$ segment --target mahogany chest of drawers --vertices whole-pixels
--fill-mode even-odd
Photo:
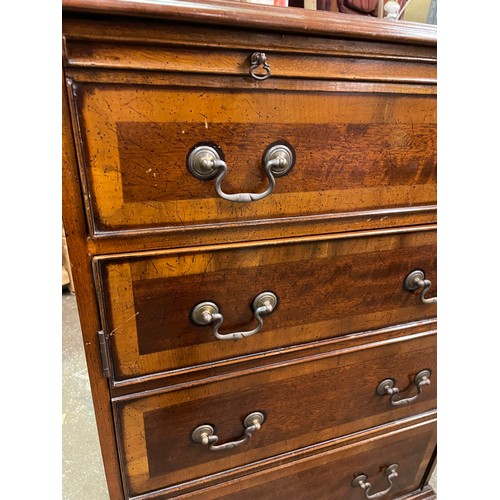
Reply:
[[[63,0],[63,145],[64,217],[105,470],[111,499],[215,498],[308,499],[435,498],[428,482],[436,457],[436,27],[326,13],[225,2],[163,2]]]

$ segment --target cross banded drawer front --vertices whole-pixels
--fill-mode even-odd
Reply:
[[[436,305],[422,304],[417,291],[410,292],[404,288],[404,279],[413,268],[425,269],[426,275],[433,279],[432,293],[438,293],[435,277],[436,263],[436,232],[431,230],[410,232],[284,244],[212,250],[208,247],[196,253],[184,252],[157,253],[139,258],[105,258],[97,261],[102,291],[102,308],[111,351],[115,378],[119,380],[146,374],[177,369],[322,339],[434,317],[436,312]],[[264,301],[255,304],[256,299],[262,297]],[[265,301],[272,298],[272,307]]]
[[[184,230],[210,224],[225,227],[229,224],[290,218],[294,220],[387,209],[402,212],[432,206],[436,204],[436,101],[434,96],[420,95],[360,93],[271,91],[208,88],[187,89],[125,85],[74,83],[77,117],[85,147],[83,151],[83,172],[87,182],[92,227],[98,232],[161,228],[172,230]],[[219,194],[266,193],[270,182],[263,160],[265,154],[274,143],[286,143],[295,153],[294,168],[276,179],[276,185],[271,193],[261,199],[227,199]],[[201,180],[192,175],[187,166],[193,149],[203,143],[214,150],[228,166],[218,194],[212,181]],[[372,226],[380,218],[373,214]]]
[[[216,473],[357,431],[434,409],[436,405],[436,366],[435,333],[429,332],[411,338],[379,343],[327,354],[324,358],[287,363],[265,371],[242,375],[236,373],[222,381],[215,381],[182,390],[172,390],[161,394],[116,403],[122,432],[125,474],[129,480],[131,492],[135,494]],[[411,404],[394,407],[387,398],[380,396],[376,390],[380,381],[392,377],[402,384],[400,388],[402,396],[416,393],[412,380],[423,368],[430,372],[430,383]],[[217,437],[222,449],[211,449],[213,435]],[[356,468],[352,473],[364,471]],[[258,429],[254,426],[257,417]]]
[[[300,460],[298,463],[269,469],[263,472],[247,475],[236,484],[232,482],[222,483],[196,493],[191,493],[189,498],[208,500],[290,500],[330,499],[341,500],[362,500],[366,498],[364,492],[357,488],[353,488],[351,484],[354,476],[363,474],[371,484],[370,494],[383,491],[388,485],[385,470],[394,463],[398,465],[396,478],[392,479],[393,486],[389,492],[381,498],[389,500],[419,488],[425,474],[425,466],[431,458],[436,442],[436,420],[432,420],[402,430],[390,431],[386,434],[352,445],[347,445]],[[167,494],[158,493],[154,498],[160,500],[172,497]],[[422,498],[432,498],[430,495]]]

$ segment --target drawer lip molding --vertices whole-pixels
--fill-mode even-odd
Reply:
[[[236,368],[230,371],[214,375],[199,375],[194,379],[186,381],[176,381],[151,389],[135,390],[131,392],[116,393],[111,399],[113,403],[125,402],[165,393],[232,379],[255,373],[272,371],[289,366],[296,366],[313,361],[331,358],[369,349],[376,349],[382,347],[430,337],[437,336],[437,329],[429,326],[436,326],[436,319],[404,325],[399,325],[378,330],[347,335],[343,338],[330,339],[326,341],[303,345],[304,355],[295,357],[296,350],[292,348],[293,358],[272,362],[266,365],[259,365],[249,368]],[[125,381],[114,381],[113,388],[122,388],[127,389],[129,385],[133,385],[155,380],[162,381],[166,374],[160,373],[150,376],[144,376]],[[331,344],[340,343],[334,351],[330,350]],[[389,334],[388,338],[378,339],[376,337],[385,334]],[[273,354],[280,355],[284,350],[276,350]],[[322,343],[329,350],[321,351]],[[404,334],[399,336],[389,336],[393,333]],[[171,372],[167,375],[175,376]],[[405,332],[407,328],[411,332]],[[375,338],[370,341],[371,336]],[[315,352],[316,348],[320,352]],[[237,360],[236,363],[243,361]]]
[[[148,236],[152,234],[167,235],[173,233],[182,232],[190,233],[198,231],[213,231],[264,226],[264,227],[277,225],[281,226],[286,224],[295,225],[303,223],[313,224],[322,222],[351,221],[358,219],[363,219],[367,222],[377,219],[381,221],[395,216],[437,214],[437,205],[423,205],[419,206],[367,210],[352,212],[344,212],[325,214],[319,214],[303,216],[273,218],[265,219],[223,222],[214,224],[195,224],[191,226],[174,227],[141,228],[104,231],[96,231],[93,235],[94,240],[101,240],[121,238]]]
[[[250,81],[245,77],[236,75],[211,75],[210,79],[206,75],[194,73],[186,74],[179,72],[163,72],[151,70],[147,72],[131,69],[124,70],[116,69],[67,67],[65,71],[66,78],[77,83],[119,84],[126,81],[131,85],[147,85],[170,86],[178,88],[195,87],[199,89],[223,88],[263,90],[280,90],[285,91],[353,93],[360,94],[375,93],[437,96],[437,82],[431,84],[378,82],[374,81],[366,82],[361,81],[287,78],[269,79],[257,83]]]
[[[140,250],[124,251],[107,255],[101,254],[92,256],[94,263],[105,262],[103,261],[128,259],[132,257],[152,257],[158,255],[162,255],[196,253],[226,249],[232,249],[245,248],[249,246],[254,247],[281,245],[292,245],[302,242],[311,242],[355,238],[362,238],[372,236],[377,236],[395,234],[401,234],[423,232],[433,232],[437,231],[437,224],[424,224],[426,225],[405,226],[390,228],[383,228],[372,230],[346,231],[337,233],[317,234],[286,238],[277,238],[207,245],[178,247],[174,248],[162,247],[162,249],[141,251]]]
[[[309,238],[325,234],[361,233],[368,231],[376,232],[401,229],[401,219],[412,217],[412,223],[408,227],[417,228],[435,224],[437,219],[437,205],[414,207],[402,209],[336,214],[323,216],[289,219],[271,219],[239,224],[229,224],[223,227],[201,226],[172,231],[162,228],[139,231],[125,231],[98,233],[88,238],[86,243],[89,254],[100,256],[123,253],[124,249],[140,252],[151,252],[175,248],[195,247],[200,245],[235,244],[245,241],[252,243],[257,240],[268,241],[275,239],[277,230],[281,239]],[[249,234],[248,229],[253,230]]]
[[[374,22],[361,16],[347,16],[342,14],[326,12],[305,11],[295,12],[296,9],[268,6],[264,9],[255,5],[214,0],[209,3],[169,1],[165,0],[160,3],[152,1],[132,0],[125,2],[117,0],[102,0],[98,2],[91,0],[63,0],[62,7],[65,12],[79,12],[118,15],[192,22],[245,27],[262,30],[333,36],[371,40],[370,39],[435,46],[437,42],[437,26],[401,21],[378,20]]]

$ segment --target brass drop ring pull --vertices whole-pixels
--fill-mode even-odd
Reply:
[[[277,296],[271,292],[261,292],[254,300],[253,304],[254,316],[258,323],[257,327],[250,331],[221,334],[219,330],[224,318],[219,312],[218,306],[212,302],[201,302],[194,307],[191,313],[191,319],[196,324],[202,326],[215,322],[212,333],[217,339],[224,340],[239,340],[253,335],[261,331],[263,327],[263,321],[262,316],[272,313],[278,302]]]
[[[382,396],[386,395],[390,395],[390,401],[393,406],[400,406],[408,404],[417,399],[422,393],[423,386],[430,384],[431,371],[426,369],[419,372],[415,375],[413,383],[417,388],[417,392],[414,396],[403,399],[396,399],[396,398],[400,391],[395,385],[395,379],[386,379],[379,383],[376,390],[377,394]]]
[[[281,177],[288,173],[292,168],[295,162],[295,153],[290,147],[284,144],[274,144],[267,149],[263,161],[265,174],[269,180],[269,186],[263,193],[243,193],[229,194],[222,191],[221,185],[223,180],[227,173],[228,166],[221,158],[219,153],[214,147],[206,145],[201,145],[194,148],[190,153],[187,160],[188,169],[193,176],[200,180],[212,180],[215,176],[215,190],[220,197],[226,200],[236,202],[247,202],[256,201],[264,198],[271,194],[275,187],[275,177]]]
[[[381,498],[389,493],[393,486],[393,480],[397,478],[398,476],[397,470],[399,466],[398,464],[393,464],[385,468],[384,473],[389,483],[389,487],[386,490],[376,493],[370,495],[371,483],[367,482],[367,475],[361,474],[354,478],[351,484],[352,487],[359,487],[364,490],[364,494],[366,499],[371,500]]]
[[[215,176],[215,190],[220,197],[228,201],[233,201],[241,203],[260,200],[271,194],[274,190],[276,184],[275,177],[281,177],[289,172],[292,168],[295,162],[295,153],[291,147],[281,143],[272,145],[267,150],[263,158],[264,170],[269,181],[269,186],[263,193],[243,193],[229,194],[222,191],[221,185],[227,173],[227,166],[226,162],[222,160],[219,153],[214,147],[206,145],[196,146],[189,155],[187,161],[187,166],[189,171],[195,177],[203,181],[212,180]]]
[[[259,80],[264,80],[268,78],[271,74],[270,66],[267,62],[266,54],[262,52],[253,52],[250,58],[250,64],[249,73],[254,79]],[[255,71],[260,65],[267,73],[263,75],[256,74]]]
[[[211,451],[218,451],[232,449],[245,443],[249,440],[254,432],[260,430],[265,418],[263,414],[259,412],[254,412],[246,416],[243,423],[244,427],[244,435],[238,440],[218,445],[216,444],[219,438],[215,433],[215,428],[208,424],[202,425],[193,430],[191,436],[194,442],[208,446]]]
[[[405,288],[409,291],[412,291],[417,289],[422,288],[420,295],[420,299],[422,303],[427,304],[437,304],[437,297],[427,298],[425,296],[432,284],[430,280],[425,279],[425,273],[420,270],[415,270],[410,273],[406,276],[404,283]]]

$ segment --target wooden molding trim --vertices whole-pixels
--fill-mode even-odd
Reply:
[[[244,368],[250,363],[263,363],[274,358],[274,364],[285,365],[287,359],[301,354],[305,355],[307,360],[309,356],[320,353],[326,350],[341,348],[345,351],[371,339],[379,337],[378,342],[392,342],[399,335],[403,335],[407,338],[417,334],[436,334],[436,318],[409,323],[404,325],[399,325],[373,330],[364,331],[324,340],[270,350],[260,353],[246,355],[179,369],[172,370],[165,372],[159,372],[149,375],[121,380],[112,381],[112,388],[126,390],[130,386],[143,384],[149,381],[160,381],[167,377],[173,378],[188,374],[192,375],[200,372],[202,377],[212,376],[209,373],[223,369],[230,369],[235,364]],[[120,396],[121,392],[116,392],[116,397]]]
[[[358,238],[382,235],[411,233],[431,231],[437,231],[437,224],[430,224],[428,225],[388,228],[374,230],[358,231],[352,231],[340,233],[311,235],[306,236],[252,241],[251,243],[247,242],[239,242],[224,244],[217,244],[209,246],[189,246],[187,247],[147,251],[133,251],[124,253],[109,255],[99,255],[94,257],[94,262],[98,262],[104,260],[128,259],[131,257],[151,257],[157,255],[162,255],[189,253],[199,253],[209,251],[226,250],[250,247],[256,247],[298,243],[339,239]]]
[[[200,2],[186,2],[167,0],[160,2],[133,0],[63,0],[63,10],[67,12],[77,12],[118,15],[212,24],[224,26],[237,26],[272,31],[282,31],[361,39],[375,39],[383,41],[394,41],[427,45],[437,45],[437,26],[400,21],[396,22],[330,12],[268,6],[264,7],[250,4],[220,0],[215,0]]]
[[[255,50],[255,47],[271,47],[273,52],[281,52],[301,56],[306,54],[346,56],[360,58],[423,62],[436,63],[436,48],[431,46],[404,45],[382,42],[335,39],[303,35],[262,33],[251,30],[242,31],[228,27],[220,28],[214,37],[214,27],[193,25],[187,33],[182,24],[150,19],[122,19],[119,25],[111,23],[104,18],[88,20],[68,15],[63,21],[63,32],[71,47],[73,43],[86,41],[142,45],[161,47],[173,47],[226,48],[243,51]],[[62,53],[67,64],[72,64],[72,51],[65,48]]]
[[[184,382],[176,383],[172,383],[167,386],[163,386],[153,389],[112,397],[113,404],[145,397],[189,388],[200,385],[218,382],[229,379],[260,372],[265,372],[281,368],[285,366],[300,365],[308,362],[340,356],[354,352],[377,348],[388,345],[409,341],[413,339],[428,337],[437,335],[437,330],[432,329],[424,331],[409,333],[400,337],[375,340],[371,342],[366,342],[362,344],[354,343],[354,345],[344,346],[336,350],[309,354],[289,360],[279,361],[265,365],[249,368],[234,369],[230,372],[203,378],[200,376],[196,379]],[[147,375],[137,378],[138,382],[144,382],[158,376],[156,375],[152,376]],[[130,384],[130,379],[125,382]]]

